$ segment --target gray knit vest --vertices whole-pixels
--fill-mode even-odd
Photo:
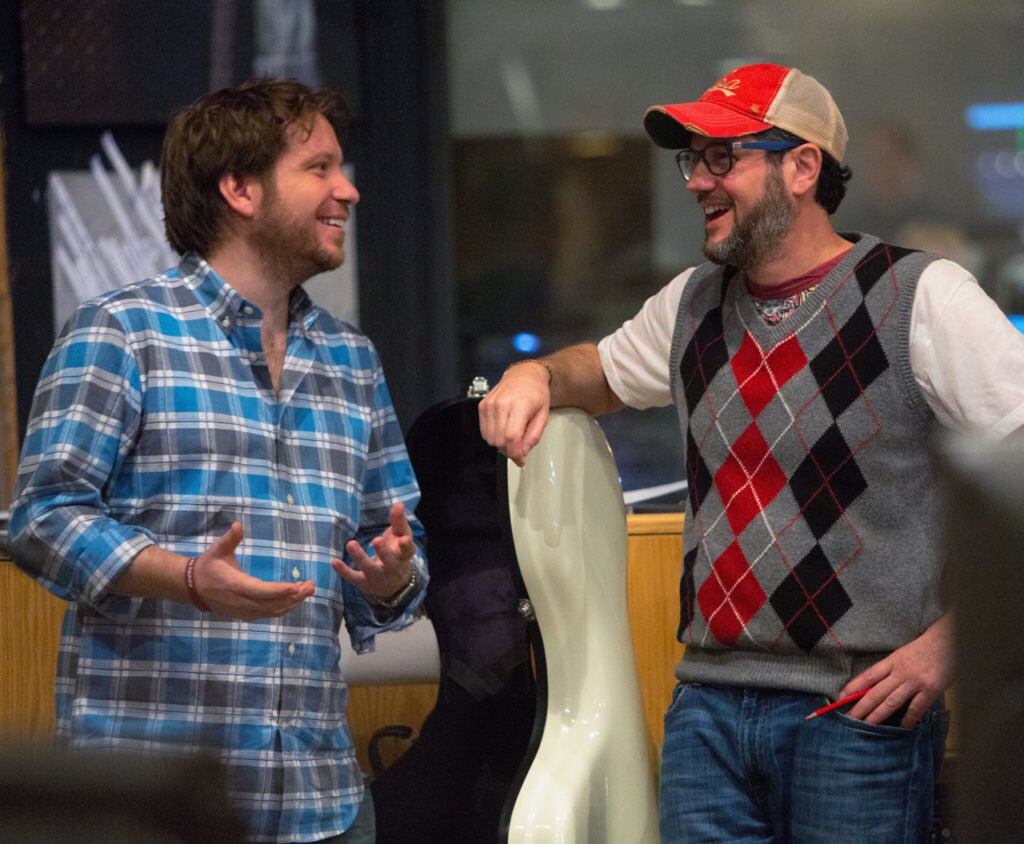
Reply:
[[[929,444],[934,418],[914,380],[909,357],[910,320],[917,280],[935,256],[887,245],[868,235],[844,235],[857,243],[796,310],[777,325],[767,325],[754,308],[742,272],[708,264],[694,271],[682,294],[670,358],[670,375],[684,440],[688,482],[679,635],[687,650],[675,673],[682,680],[832,694],[864,668],[921,634],[941,614],[938,497]]]

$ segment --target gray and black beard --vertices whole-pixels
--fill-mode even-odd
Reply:
[[[712,262],[744,269],[754,267],[775,256],[792,225],[795,215],[795,207],[785,192],[780,169],[772,166],[768,175],[765,195],[745,219],[735,221],[731,233],[719,243],[711,244],[706,238],[703,249],[704,255]]]

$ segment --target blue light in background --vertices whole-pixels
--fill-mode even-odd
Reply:
[[[1017,314],[1015,315],[1008,315],[1008,318],[1013,325],[1020,331],[1024,334],[1024,315]]]
[[[973,129],[981,131],[1011,129],[1017,129],[1024,126],[1024,103],[997,103],[993,104],[979,104],[968,106],[965,110],[965,119],[968,126]]]
[[[512,342],[513,346],[518,352],[526,354],[532,354],[537,352],[541,346],[540,338],[536,335],[524,332],[515,335]]]

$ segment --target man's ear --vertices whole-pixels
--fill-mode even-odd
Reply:
[[[224,173],[219,180],[219,189],[222,196],[231,209],[244,217],[252,216],[262,194],[259,180],[247,174],[235,173]]]
[[[789,157],[793,163],[793,173],[791,188],[794,194],[799,196],[811,192],[813,197],[822,168],[823,155],[820,149],[813,144],[805,143],[792,151]]]

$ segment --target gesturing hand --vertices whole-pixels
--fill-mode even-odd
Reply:
[[[416,552],[416,546],[402,503],[395,503],[389,511],[389,527],[381,534],[370,542],[377,556],[370,556],[354,539],[347,543],[346,550],[357,568],[348,565],[340,559],[333,559],[332,566],[339,576],[365,593],[381,598],[386,598],[399,592],[409,581],[412,575],[412,560]]]
[[[193,572],[196,591],[211,611],[241,620],[283,616],[315,592],[313,580],[294,583],[264,581],[242,571],[234,552],[244,536],[240,522],[234,522],[222,536],[213,541],[208,549],[197,559]]]

